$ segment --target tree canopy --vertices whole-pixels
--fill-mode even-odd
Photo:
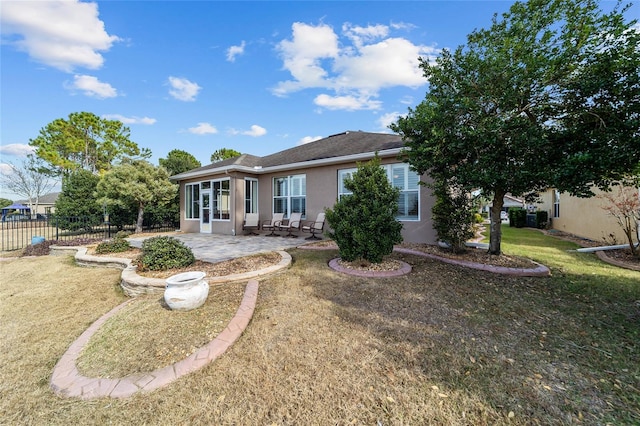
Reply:
[[[166,158],[159,158],[159,165],[165,168],[168,172],[170,176],[185,172],[196,168],[201,167],[201,163],[191,154],[185,151],[177,149],[174,149],[168,153]]]
[[[211,156],[210,160],[212,163],[235,157],[242,155],[241,153],[233,149],[227,148],[223,148],[216,150]]]
[[[133,161],[126,161],[105,173],[98,183],[97,188],[98,203],[119,206],[126,209],[133,204],[138,207],[138,215],[136,225],[136,232],[141,232],[145,208],[151,205],[165,205],[175,196],[176,186],[169,181],[169,175],[164,167],[156,167],[147,161],[143,160],[135,160]]]
[[[531,0],[525,3],[517,2],[500,19],[495,15],[490,29],[474,30],[467,38],[467,43],[452,52],[444,50],[434,63],[421,58],[420,65],[429,81],[429,88],[424,101],[391,126],[406,142],[407,161],[419,173],[428,172],[435,180],[452,181],[468,189],[481,189],[483,194],[493,194],[490,253],[500,254],[500,213],[506,192],[518,196],[537,193],[551,187],[580,196],[590,196],[593,185],[604,189],[637,170],[640,163],[640,32],[633,28],[637,21],[625,21],[623,8],[619,4],[609,13],[602,12],[595,0]]]
[[[125,158],[132,157],[148,158],[151,154],[148,149],[140,149],[136,143],[130,140],[130,130],[121,121],[104,119],[88,112],[70,113],[68,119],[59,118],[53,121],[40,130],[38,137],[30,140],[30,145],[36,148],[36,155],[48,163],[52,173],[60,173],[65,174],[74,170],[83,169],[94,173],[109,170],[115,161]]]

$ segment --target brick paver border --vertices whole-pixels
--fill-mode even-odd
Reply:
[[[250,280],[246,286],[244,296],[236,313],[227,326],[216,338],[186,358],[176,363],[151,372],[131,375],[121,378],[114,379],[85,377],[80,374],[76,366],[76,361],[82,350],[92,337],[107,320],[115,315],[131,301],[126,301],[113,309],[94,322],[68,349],[55,366],[51,379],[51,386],[55,393],[63,396],[89,399],[101,397],[122,398],[128,397],[138,392],[148,392],[167,385],[180,377],[202,368],[224,353],[240,336],[251,320],[257,300],[259,284],[257,280]]]

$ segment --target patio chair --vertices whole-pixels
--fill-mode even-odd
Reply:
[[[311,233],[311,235],[305,239],[309,240],[318,240],[322,239],[318,237],[317,238],[316,233],[322,234],[325,222],[325,213],[318,213],[316,220],[312,222],[310,221],[305,223],[301,228],[302,232]]]
[[[260,229],[259,217],[259,213],[246,213],[244,222],[242,227],[243,231],[249,231],[244,235],[259,235],[255,231]]]
[[[271,233],[265,236],[279,236],[279,234],[275,234],[275,230],[278,229],[284,218],[284,213],[273,213],[271,220],[264,221],[262,225],[262,230],[271,230]]]
[[[302,213],[292,213],[287,223],[286,224],[282,223],[278,226],[278,231],[288,231],[288,233],[282,237],[298,238],[298,236],[291,233],[295,230],[300,231]]]

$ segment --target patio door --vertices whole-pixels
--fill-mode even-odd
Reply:
[[[200,199],[200,233],[212,233],[211,220],[211,197],[212,199],[211,182],[204,182],[201,184]]]

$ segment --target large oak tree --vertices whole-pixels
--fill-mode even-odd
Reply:
[[[525,3],[517,2],[502,17],[494,16],[491,28],[475,30],[467,37],[467,43],[452,52],[444,50],[434,64],[421,59],[421,67],[430,83],[425,100],[390,127],[406,139],[408,163],[419,173],[428,173],[436,180],[454,182],[469,190],[478,189],[493,196],[490,243],[489,253],[499,254],[501,241],[500,214],[505,194],[523,195],[534,194],[551,187],[580,196],[591,196],[593,186],[605,189],[639,169],[640,157],[640,33],[634,26],[636,21],[625,21],[625,8],[619,4],[610,12],[604,13],[595,0],[531,0]]]

